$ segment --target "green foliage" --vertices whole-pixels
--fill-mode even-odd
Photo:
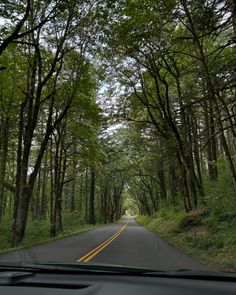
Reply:
[[[132,216],[136,215],[137,213],[138,215],[138,208],[133,199],[129,194],[126,194],[123,196],[124,200],[122,209],[125,215]]]
[[[103,225],[91,225],[85,224],[84,219],[79,213],[73,212],[74,213],[68,212],[64,212],[63,215],[64,227],[64,231],[57,236],[53,238],[50,237],[50,224],[49,220],[29,220],[26,231],[25,239],[20,243],[18,247],[11,248],[9,242],[9,228],[11,224],[11,217],[5,217],[1,224],[0,231],[0,253],[3,253],[17,249],[23,249],[30,246],[62,238],[69,236],[79,234],[91,230],[98,228]]]
[[[138,217],[137,215],[135,219],[136,221],[136,222],[144,226],[146,226],[151,222],[152,218],[152,217],[145,215],[138,215]]]
[[[220,229],[222,230],[227,228],[229,224],[236,224],[236,213],[235,209],[236,207],[236,203],[235,192],[233,188],[230,172],[226,162],[223,158],[218,160],[219,176],[219,180],[216,182],[205,182],[206,199],[207,205],[209,211],[209,215],[205,217],[205,222],[209,224],[209,225],[216,233]]]
[[[232,186],[231,177],[227,164],[224,158],[218,159],[219,176],[219,180],[215,182],[205,182],[206,196],[206,207],[187,213],[182,209],[167,205],[162,207],[159,211],[154,213],[150,216],[137,216],[136,221],[150,230],[158,234],[176,246],[199,259],[204,263],[216,268],[226,270],[236,270],[236,260],[236,212],[235,210],[236,206],[235,193]]]
[[[63,216],[64,226],[64,230],[67,231],[76,231],[80,226],[85,225],[85,221],[83,215],[79,212],[73,211],[75,212],[64,212]]]

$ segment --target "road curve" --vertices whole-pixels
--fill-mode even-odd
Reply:
[[[196,270],[207,270],[208,268],[188,255],[172,246],[148,230],[141,226],[137,225],[132,217],[126,217],[121,222],[103,227],[89,232],[49,242],[28,248],[5,254],[0,256],[0,261],[21,261],[30,262],[34,261],[38,262],[42,261],[74,263],[77,262],[103,264],[112,264],[139,267],[148,267],[163,270],[189,269]]]

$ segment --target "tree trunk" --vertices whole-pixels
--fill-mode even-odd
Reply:
[[[207,155],[208,169],[209,177],[210,181],[216,181],[218,177],[218,174],[216,162],[217,158],[216,153],[216,143],[215,134],[212,132],[215,132],[215,127],[210,125],[213,125],[214,123],[213,115],[212,110],[209,116],[208,105],[208,104],[209,103],[205,102],[205,106],[206,106],[204,109],[206,134],[207,148]]]
[[[233,28],[233,38],[236,43],[236,5],[235,0],[228,0],[227,2],[229,3],[232,20]]]
[[[47,214],[47,206],[48,202],[47,197],[46,184],[48,177],[48,162],[47,164],[48,156],[48,148],[45,153],[43,169],[42,184],[41,200],[40,205],[40,216],[41,218],[45,218]]]
[[[176,206],[177,190],[177,180],[175,168],[175,165],[171,164],[170,163],[169,171],[169,175],[170,191],[171,197],[174,207]]]
[[[88,223],[88,169],[86,166],[85,175],[85,222]]]
[[[159,181],[160,191],[160,196],[161,198],[164,202],[165,204],[167,201],[167,195],[165,179],[164,168],[164,164],[163,159],[160,159],[158,162],[158,168],[157,172]]]
[[[95,192],[95,167],[96,166],[92,165],[90,171],[91,178],[90,183],[90,191],[89,206],[89,210],[88,223],[91,224],[95,224],[95,214],[94,210]]]
[[[83,204],[83,196],[84,184],[83,173],[80,178],[80,185],[79,200],[78,209],[81,213],[82,210]]]
[[[74,143],[73,141],[73,167],[72,172],[73,170],[72,174],[73,172],[72,188],[70,204],[70,210],[71,212],[75,211],[75,191],[76,175],[76,144],[75,139],[73,139]],[[80,195],[80,200],[82,196],[83,195]],[[82,180],[81,182],[81,188],[82,186]],[[81,208],[80,209],[81,211]]]
[[[4,212],[4,201],[5,203],[4,196],[4,184],[5,180],[6,168],[8,152],[9,131],[9,119],[10,118],[6,117],[1,125],[2,129],[1,127],[1,145],[0,154],[1,152],[0,159],[0,220],[1,222],[1,218]]]

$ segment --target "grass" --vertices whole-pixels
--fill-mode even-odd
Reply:
[[[9,240],[9,236],[11,224],[11,220],[9,218],[5,218],[0,225],[0,254],[2,254],[16,250],[51,241],[86,232],[100,227],[105,225],[100,224],[92,225],[85,224],[79,217],[76,213],[70,213],[68,212],[63,215],[64,227],[63,232],[58,234],[56,237],[50,237],[49,230],[50,232],[50,224],[48,220],[29,220],[29,224],[27,226],[24,240],[16,247],[10,247]]]
[[[150,217],[144,216],[137,216],[136,221],[151,231],[157,234],[178,248],[183,250],[194,257],[213,268],[226,271],[236,271],[236,217],[227,221],[225,220],[221,222],[216,222],[216,216],[212,216],[212,215],[203,210],[194,211],[187,214],[183,211],[176,211],[172,210],[162,210]]]

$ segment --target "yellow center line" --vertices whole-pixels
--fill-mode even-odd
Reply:
[[[109,238],[104,242],[94,249],[80,258],[81,259],[77,260],[77,262],[81,262],[82,261],[95,252],[106,244],[121,231],[124,226],[122,228],[117,231],[114,235]]]
[[[127,223],[119,229],[116,233],[101,244],[97,247],[83,256],[76,261],[78,262],[87,262],[89,261],[100,252],[105,248],[121,234],[125,229],[128,225],[128,223]]]

